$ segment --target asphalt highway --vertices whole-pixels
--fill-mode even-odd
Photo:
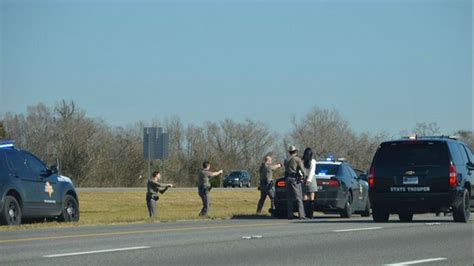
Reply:
[[[280,220],[268,218],[255,219],[250,217],[230,220],[206,220],[107,226],[89,226],[10,231],[0,232],[0,265],[252,265],[403,265],[473,265],[473,223],[463,224],[452,222],[452,217],[436,217],[432,215],[415,215],[413,223],[400,223],[396,216],[391,217],[391,223],[375,223],[369,218],[354,217],[348,220],[329,216],[321,216],[311,220]]]

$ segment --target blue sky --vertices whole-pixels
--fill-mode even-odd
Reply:
[[[49,1],[1,0],[1,25],[0,114],[7,112],[25,112],[27,106],[41,102],[52,105],[62,99],[72,99],[92,117],[102,118],[112,126],[125,126],[137,121],[178,116],[185,123],[200,124],[207,120],[216,121],[231,118],[240,121],[250,118],[264,122],[277,132],[284,133],[291,129],[290,116],[301,117],[315,106],[337,109],[356,131],[397,133],[412,128],[416,122],[437,122],[446,133],[459,129],[472,129],[473,120],[472,25],[473,4],[470,0],[291,1],[144,1],[80,0]]]

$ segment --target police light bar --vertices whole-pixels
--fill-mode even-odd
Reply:
[[[411,135],[409,137],[410,140],[416,140],[417,139],[417,135],[415,134]]]
[[[15,141],[11,140],[8,140],[4,141],[0,141],[0,148],[14,148]]]
[[[335,161],[334,156],[335,155],[330,154],[328,155],[327,156],[325,160],[329,162],[331,161]]]

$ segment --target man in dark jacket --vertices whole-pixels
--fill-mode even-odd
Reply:
[[[163,184],[159,182],[161,178],[161,175],[159,171],[155,171],[154,173],[153,171],[152,177],[148,180],[147,187],[146,199],[149,216],[153,218],[154,217],[156,216],[157,203],[159,199],[159,193],[163,194],[169,188],[175,186],[172,184]]]

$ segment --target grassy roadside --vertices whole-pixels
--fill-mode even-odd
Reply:
[[[198,214],[202,206],[201,200],[196,191],[173,191],[172,189],[161,195],[158,204],[158,215],[155,220],[151,220],[148,216],[145,199],[145,188],[143,192],[79,192],[80,208],[81,214],[80,221],[75,224],[63,224],[55,222],[51,222],[32,224],[27,224],[15,227],[0,226],[0,231],[18,230],[31,228],[66,227],[84,225],[96,225],[126,223],[141,223],[163,221],[190,220],[199,219]],[[219,218],[226,219],[238,215],[254,215],[259,197],[259,192],[255,190],[248,190],[231,189],[223,191],[211,191],[210,196],[210,218]],[[265,203],[263,215],[269,215],[267,211],[270,206],[268,198]]]

